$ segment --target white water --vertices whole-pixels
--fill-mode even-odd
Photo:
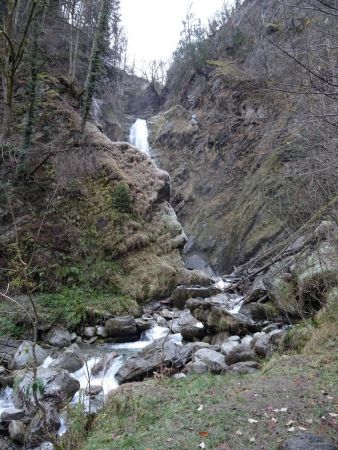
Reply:
[[[229,295],[228,300],[226,307],[229,312],[230,313],[235,314],[239,313],[240,310],[242,305],[243,305],[244,297],[239,295],[234,294],[230,294],[232,295]],[[223,291],[227,288],[233,284],[221,278],[217,278],[215,281],[215,286],[221,290],[222,291]]]
[[[144,153],[148,155],[149,155],[148,131],[146,120],[141,119],[137,119],[135,123],[132,126],[130,130],[129,138],[129,142],[134,146]]]
[[[14,407],[13,402],[13,389],[9,387],[7,387],[1,392],[0,393],[0,416],[1,414],[1,413],[12,407]]]

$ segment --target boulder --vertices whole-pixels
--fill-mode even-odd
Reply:
[[[173,292],[171,298],[173,306],[180,309],[184,309],[186,303],[188,299],[193,298],[205,298],[213,296],[218,294],[223,291],[215,286],[208,286],[204,287],[198,286],[178,286]]]
[[[243,344],[239,344],[231,350],[226,354],[224,355],[225,357],[225,362],[229,365],[231,365],[240,362],[255,361],[256,357],[256,355],[249,345]]]
[[[82,355],[81,351],[77,344],[72,344],[69,348],[64,351],[61,355],[50,364],[50,367],[55,368],[60,368],[66,370],[71,373],[78,371],[82,367],[84,363],[84,359]]]
[[[137,380],[141,380],[150,375],[151,375],[162,366],[164,367],[168,366],[178,368],[178,369],[184,366],[190,360],[192,351],[191,348],[182,346],[176,335],[172,335],[155,341],[130,358],[122,364],[115,377],[118,382],[122,383]]]
[[[49,344],[49,345],[54,346],[60,348],[66,347],[70,345],[72,340],[72,336],[69,332],[69,331],[63,328],[53,328],[53,329],[49,331],[46,335],[43,335],[43,340]]]
[[[253,339],[254,338],[250,335],[245,336],[243,339],[242,337],[241,344],[246,345],[250,345]]]
[[[283,337],[286,333],[286,331],[281,329],[276,329],[278,330],[274,330],[269,333],[268,334],[269,339],[272,344],[277,345],[279,344]]]
[[[246,304],[252,302],[256,302],[267,294],[267,291],[262,278],[261,276],[258,276],[254,281],[246,298],[244,303]]]
[[[150,319],[137,318],[139,319],[135,319],[137,329],[139,333],[141,333],[148,330],[152,327],[153,323],[154,322]]]
[[[105,338],[107,337],[107,333],[104,326],[99,326],[101,325],[97,326],[96,327],[96,334],[98,337]]]
[[[168,327],[168,323],[166,319],[164,317],[157,313],[154,313],[153,317],[156,322],[158,326],[164,327]]]
[[[228,339],[229,335],[227,332],[220,332],[213,336],[212,341],[211,339],[211,344],[214,345],[220,345],[220,346]]]
[[[270,333],[272,331],[279,329],[279,324],[277,323],[272,323],[274,324],[270,324],[264,327],[261,331],[264,333]]]
[[[333,442],[322,436],[317,435],[310,433],[305,433],[295,436],[291,437],[282,443],[278,446],[278,450],[337,450],[337,446]]]
[[[7,423],[13,420],[19,420],[25,417],[25,413],[22,409],[18,409],[13,407],[10,408],[7,408],[6,410],[2,412],[0,418],[0,422]]]
[[[12,358],[21,344],[23,342],[21,341],[11,339],[8,337],[2,337],[4,336],[0,337],[0,358],[1,364],[3,364],[6,366],[11,362]]]
[[[59,406],[65,405],[70,398],[79,390],[80,386],[79,382],[75,379],[65,370],[59,370],[52,368],[45,368],[39,367],[37,371],[37,377],[41,386],[41,389],[37,389],[38,398],[42,401],[46,399],[52,399],[55,404]],[[23,409],[28,412],[34,411],[36,409],[32,391],[33,377],[32,372],[17,372],[15,378],[14,383],[15,387],[14,392],[14,405],[16,408]]]
[[[228,367],[228,371],[233,373],[240,374],[249,374],[257,372],[259,368],[259,364],[257,362],[253,361],[248,361],[246,362],[241,362],[233,364]]]
[[[253,348],[256,342],[260,339],[265,337],[266,335],[266,333],[264,332],[258,332],[254,334],[251,343],[250,341],[250,346]]]
[[[125,316],[121,317],[112,318],[106,321],[105,326],[106,333],[109,338],[114,338],[117,342],[122,341],[136,341],[139,337],[139,333],[137,329],[136,322],[134,318],[130,316]]]
[[[208,372],[208,368],[206,364],[200,360],[195,360],[197,361],[190,362],[187,364],[184,370],[185,370],[187,374],[203,374]]]
[[[119,356],[116,352],[111,352],[103,357],[99,362],[95,364],[91,370],[91,375],[96,376],[100,373],[105,374],[111,367],[116,358]]]
[[[89,339],[95,336],[96,336],[96,328],[94,327],[85,327],[83,330],[83,334],[85,338]]]
[[[253,348],[257,355],[261,357],[265,357],[269,352],[271,350],[271,346],[270,339],[268,335],[264,335],[256,340],[253,346]]]
[[[194,355],[194,362],[199,361],[203,362],[212,373],[221,373],[225,371],[227,367],[224,356],[218,352],[208,349],[199,349]]]
[[[12,360],[10,364],[10,369],[13,370],[22,369],[28,366],[34,366],[33,349],[33,342],[29,341],[23,341],[13,356]],[[48,352],[40,347],[37,343],[35,346],[35,351],[37,363],[38,366],[41,365],[48,355]]]
[[[227,355],[235,348],[241,344],[237,341],[231,341],[227,340],[229,341],[224,342],[221,347],[221,352],[223,355]]]
[[[85,395],[86,395],[92,398],[98,396],[99,394],[103,392],[103,387],[99,385],[91,385],[89,389],[89,386],[85,391]]]
[[[20,444],[24,444],[25,439],[26,427],[24,423],[18,420],[12,420],[9,425],[9,433],[10,437],[13,441],[18,443]]]
[[[191,314],[189,310],[185,310],[178,319],[173,319],[172,328],[173,333],[181,333],[184,339],[189,340],[200,339],[205,336],[206,332],[204,325],[199,321]]]
[[[235,335],[233,336],[231,336],[226,340],[230,341],[234,341],[239,343],[241,340],[241,338],[239,336]]]
[[[177,373],[173,375],[172,378],[176,380],[178,380],[186,378],[186,374],[182,373]]]
[[[271,301],[267,303],[254,303],[246,304],[241,307],[240,312],[241,313],[250,317],[255,321],[263,322],[269,320],[269,321],[274,320],[281,320],[281,314],[276,307]]]

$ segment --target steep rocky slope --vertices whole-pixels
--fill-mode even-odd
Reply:
[[[334,18],[313,9],[291,8],[287,3],[267,0],[247,1],[242,6],[231,21],[209,37],[207,57],[195,69],[187,60],[172,66],[162,98],[162,112],[150,120],[153,149],[161,166],[171,174],[173,186],[173,204],[190,240],[186,254],[199,262],[198,256],[208,259],[213,268],[221,272],[227,271],[258,253],[266,246],[286,237],[306,222],[313,213],[337,195],[337,139],[335,123],[329,124],[325,118],[335,112],[334,96],[322,95],[316,79],[277,47],[285,48],[301,59],[309,40],[317,43],[318,48],[325,48],[325,40],[337,25]],[[318,63],[323,55],[318,51],[314,56],[309,49],[311,64]]]
[[[34,145],[28,157],[23,157],[14,132],[12,142],[4,150],[4,162],[1,175],[2,180],[0,217],[1,287],[4,292],[9,282],[8,294],[15,296],[30,289],[37,298],[42,317],[75,325],[85,317],[89,309],[117,314],[138,312],[137,303],[166,296],[175,285],[194,279],[194,274],[184,269],[180,253],[186,241],[185,234],[170,204],[170,183],[168,174],[158,169],[148,157],[126,143],[113,143],[93,125],[88,124],[83,136],[79,134],[80,118],[73,106],[74,101],[61,80],[47,75],[43,82],[44,99],[39,107]],[[2,302],[1,333],[19,332],[27,319],[19,307],[16,315],[7,316],[4,312],[18,309],[12,303]],[[15,132],[20,132],[23,117],[18,114]],[[25,264],[29,264],[29,280],[25,280]]]

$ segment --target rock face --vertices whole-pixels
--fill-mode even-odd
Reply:
[[[13,356],[12,360],[10,365],[11,369],[21,369],[34,364],[33,351],[33,343],[30,341],[23,341]],[[36,345],[35,348],[36,359],[37,365],[41,365],[48,355],[48,352],[40,347],[39,345]]]
[[[311,433],[303,434],[289,438],[286,441],[279,445],[278,450],[337,450],[337,446],[333,443],[325,438],[326,437],[316,435]]]
[[[106,333],[109,338],[114,338],[118,341],[132,341],[138,339],[139,335],[136,322],[134,318],[130,316],[123,317],[117,317],[106,321],[105,328]]]
[[[136,355],[131,357],[121,366],[116,375],[117,381],[122,383],[137,380],[141,380],[146,376],[151,375],[163,365],[163,367],[170,366],[170,367],[181,368],[188,362],[192,351],[190,347],[183,347],[177,340],[177,336],[169,336],[167,337],[153,342],[153,343],[146,347]]]
[[[37,372],[37,377],[42,388],[37,388],[37,393],[38,397],[42,402],[46,399],[53,400],[54,404],[61,406],[63,405],[79,390],[80,386],[79,382],[69,375],[67,371],[50,368],[45,369],[40,367]],[[29,412],[36,409],[32,391],[33,375],[29,372],[19,372],[16,376],[14,382],[15,387],[14,392],[14,404],[16,408],[22,408]]]

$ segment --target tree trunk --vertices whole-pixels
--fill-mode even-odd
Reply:
[[[10,132],[10,128],[12,116],[13,92],[14,85],[13,82],[14,81],[11,76],[3,76],[3,89],[4,107],[3,112],[2,135],[2,140],[7,140],[9,136]]]

